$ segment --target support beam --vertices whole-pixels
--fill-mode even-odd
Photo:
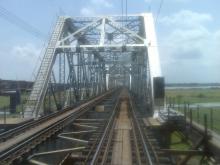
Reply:
[[[63,139],[72,141],[86,144],[88,143],[88,141],[80,139],[70,137],[64,136],[63,137],[61,133],[59,136],[58,134],[58,137]]]
[[[103,46],[105,41],[105,23],[106,19],[104,17],[102,20],[101,31],[100,44],[100,46]]]
[[[30,156],[28,159],[32,159],[33,157],[42,156],[46,156],[52,154],[56,154],[66,152],[77,151],[85,149],[85,147],[75,147],[77,148],[72,148],[59,150],[55,150],[46,152],[36,153]]]

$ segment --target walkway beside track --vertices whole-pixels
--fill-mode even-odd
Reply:
[[[128,115],[128,104],[126,100],[123,100],[120,106],[120,112],[118,117],[116,123],[114,130],[115,136],[113,146],[112,165],[132,165],[132,155],[130,137],[130,130],[132,129],[131,124],[131,122]]]

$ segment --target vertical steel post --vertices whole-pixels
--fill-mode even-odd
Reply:
[[[168,122],[170,119],[170,107],[168,107]]]
[[[204,114],[204,128],[205,128],[204,132],[204,136],[207,137],[207,132],[208,134],[207,129],[207,114]]]
[[[192,108],[190,108],[190,131],[192,131],[192,120],[193,116],[192,112]]]
[[[4,124],[6,124],[6,107],[3,107],[4,111]]]
[[[213,123],[214,125],[213,120],[213,108],[211,108],[210,111],[210,127],[212,131],[213,129]]]
[[[187,116],[189,116],[190,110],[190,105],[188,101],[187,106]]]
[[[186,107],[186,103],[184,101],[184,116],[185,126],[185,128],[187,123],[186,120],[187,116],[187,112],[185,111],[187,111]]]
[[[23,119],[24,117],[24,108],[23,101],[22,99],[21,104],[22,116]]]
[[[178,101],[178,105],[177,110],[180,111],[180,99],[179,97],[177,103]]]

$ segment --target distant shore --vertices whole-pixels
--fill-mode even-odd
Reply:
[[[165,89],[169,90],[170,89],[209,89],[216,88],[220,88],[220,83],[168,83],[166,84],[165,85]]]

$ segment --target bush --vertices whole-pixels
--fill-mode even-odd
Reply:
[[[205,98],[205,95],[201,93],[200,93],[196,96],[199,98]]]

